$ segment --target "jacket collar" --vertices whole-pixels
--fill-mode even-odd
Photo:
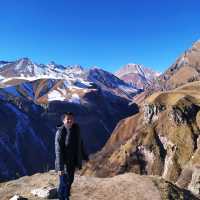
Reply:
[[[63,123],[59,124],[56,126],[58,130],[59,129],[63,129],[65,127]],[[76,125],[76,123],[74,123],[71,128],[75,127]]]

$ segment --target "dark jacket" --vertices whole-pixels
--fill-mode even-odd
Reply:
[[[65,164],[69,164],[74,167],[77,168],[81,169],[82,167],[82,160],[84,160],[88,161],[89,159],[87,154],[84,149],[83,141],[80,134],[80,128],[78,124],[74,123],[72,127],[68,130],[63,125],[59,127],[56,133],[55,140],[55,157],[56,155],[55,163],[55,169],[56,171],[60,171],[64,170],[64,166]]]

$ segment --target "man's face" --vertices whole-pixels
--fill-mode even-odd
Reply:
[[[73,125],[74,121],[74,117],[71,115],[65,115],[64,120],[63,118],[63,122],[65,126],[66,127],[71,127]]]

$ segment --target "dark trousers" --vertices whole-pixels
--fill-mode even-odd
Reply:
[[[74,178],[75,168],[74,166],[66,165],[65,167],[64,174],[60,176],[59,177],[59,183],[58,192],[59,200],[69,200],[70,193],[72,182],[73,184]]]

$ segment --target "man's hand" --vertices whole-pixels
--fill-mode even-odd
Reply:
[[[64,174],[64,171],[58,171],[58,175],[60,176]]]
[[[88,161],[89,163],[89,159],[84,160],[82,162],[82,166],[86,165],[87,163]]]

